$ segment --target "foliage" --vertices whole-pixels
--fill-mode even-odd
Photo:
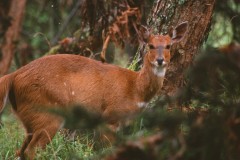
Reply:
[[[224,18],[225,17],[231,21],[232,27],[233,36],[233,40],[240,42],[240,31],[239,27],[240,23],[240,4],[239,0],[227,0],[226,2],[222,3],[217,3],[216,8],[216,12],[221,14]]]
[[[234,41],[240,42],[240,31],[239,27],[240,23],[240,2],[237,0],[225,0],[224,2],[220,1],[216,1],[215,13],[214,11],[212,30],[209,35],[207,42],[208,45],[215,47],[217,47],[228,44]]]

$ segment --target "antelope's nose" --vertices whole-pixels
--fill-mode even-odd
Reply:
[[[162,65],[164,60],[163,58],[158,58],[157,61],[158,65]]]

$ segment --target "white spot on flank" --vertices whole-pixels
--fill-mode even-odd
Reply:
[[[177,37],[177,33],[175,29],[173,30],[172,39],[173,39]]]
[[[64,82],[64,86],[66,86],[66,82]]]
[[[72,91],[72,95],[75,95],[75,93],[76,92]]]
[[[148,104],[147,102],[138,102],[137,105],[139,108],[146,108]]]
[[[163,68],[159,68],[155,67],[153,68],[153,72],[156,76],[160,77],[164,77],[166,72],[166,68],[165,67]]]
[[[8,93],[4,98],[3,105],[5,106],[7,101],[8,95]]]

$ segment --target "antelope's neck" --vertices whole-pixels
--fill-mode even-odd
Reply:
[[[160,90],[161,90],[165,74],[165,73],[161,75],[157,73],[156,68],[152,67],[151,64],[144,64],[143,68],[138,72],[137,85],[137,89],[140,96],[141,101],[145,102],[149,102],[153,97],[160,94]],[[163,69],[166,70],[166,68]]]

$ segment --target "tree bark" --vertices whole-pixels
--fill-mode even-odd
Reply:
[[[175,93],[178,89],[184,85],[184,72],[187,68],[192,62],[194,56],[199,50],[204,41],[207,38],[210,27],[213,11],[215,0],[181,0],[183,1],[175,0],[158,0],[153,10],[152,15],[149,21],[149,25],[154,25],[158,32],[163,33],[167,33],[170,27],[173,27],[182,22],[187,21],[189,25],[187,34],[186,34],[184,39],[179,43],[171,47],[171,63],[168,69],[164,83],[163,92],[171,95]]]
[[[26,0],[12,0],[8,2],[8,3],[10,7],[9,10],[2,10],[6,12],[1,14],[9,15],[7,16],[12,19],[11,20],[10,23],[12,24],[8,27],[7,28],[5,33],[3,33],[4,37],[1,41],[2,45],[0,46],[1,50],[0,63],[0,75],[2,75],[6,74],[11,64],[13,57],[16,45],[16,42],[18,38],[20,30],[21,30],[21,24],[23,17],[25,8]],[[0,5],[0,9],[2,7],[4,8],[5,6],[1,6]],[[1,26],[6,24],[0,24]]]

